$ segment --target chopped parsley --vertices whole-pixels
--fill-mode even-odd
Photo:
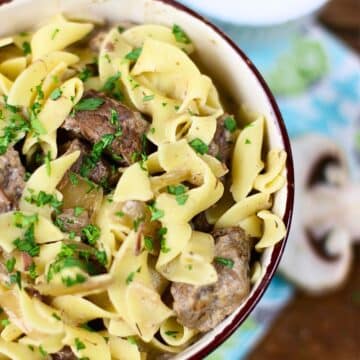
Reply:
[[[175,195],[176,196],[176,200],[179,205],[184,205],[188,199],[189,195],[187,194],[186,193],[188,189],[187,187],[181,184],[176,186],[172,185],[168,186],[167,190],[169,194]]]
[[[150,128],[150,133],[153,134],[155,133],[156,129],[153,127]]]
[[[125,29],[123,28],[125,27],[119,26],[118,25],[117,29],[120,34],[124,32]]]
[[[46,171],[48,176],[51,176],[51,153],[49,150],[45,157],[45,161]]]
[[[112,62],[110,57],[108,53],[107,52],[104,56],[104,57],[108,62],[110,64]]]
[[[133,226],[135,231],[138,231],[139,226],[145,219],[143,215],[142,217],[140,217],[134,220],[133,222]]]
[[[105,134],[100,140],[100,141],[93,145],[93,146],[92,150],[90,154],[84,157],[83,163],[80,169],[80,175],[84,177],[88,177],[91,171],[95,168],[105,149],[110,145],[111,145],[115,138],[115,134]]]
[[[237,130],[237,125],[236,121],[233,116],[227,116],[224,121],[224,125],[227,130],[232,133]]]
[[[11,323],[9,319],[3,319],[1,321],[0,320],[1,324],[4,328],[10,325]]]
[[[86,348],[85,344],[77,338],[75,338],[75,346],[77,350],[78,351],[82,350]]]
[[[92,111],[97,109],[101,106],[103,105],[104,101],[103,99],[94,97],[95,98],[88,98],[82,99],[74,106],[74,110],[77,111]]]
[[[14,257],[12,258],[7,260],[5,264],[6,268],[9,273],[13,272],[14,268],[15,268],[16,260]]]
[[[179,334],[179,331],[166,331],[165,334],[170,337],[176,338],[176,335]]]
[[[87,67],[84,67],[78,75],[79,79],[84,82],[86,82],[88,79],[94,75],[91,69]]]
[[[33,262],[30,266],[28,270],[29,272],[29,276],[30,274],[31,279],[35,280],[38,276],[35,263]]]
[[[37,136],[47,133],[38,117],[39,112],[40,114],[41,109],[41,105],[39,102],[35,102],[30,108],[30,112],[29,113],[31,129],[36,136]]]
[[[80,274],[78,274],[74,277],[76,278],[69,277],[71,276],[66,277],[62,277],[62,281],[65,286],[67,287],[71,287],[75,285],[84,283],[87,279],[86,277]]]
[[[57,313],[52,313],[52,317],[57,320],[60,321],[61,321],[61,317],[56,314]]]
[[[37,194],[34,193],[34,191],[29,189],[30,195],[30,196],[25,198],[25,199],[28,203],[36,205],[38,207],[42,207],[46,205],[48,205],[53,208],[53,209],[57,214],[61,212],[60,209],[62,207],[63,203],[62,201],[58,200],[56,196],[51,194],[46,193],[43,191],[41,191]]]
[[[133,336],[129,336],[127,339],[129,343],[133,345],[137,345],[137,342],[135,337]]]
[[[126,284],[129,285],[134,279],[136,273],[135,272],[131,272],[131,274],[130,272],[126,279]]]
[[[59,88],[55,88],[57,89],[54,89],[52,93],[50,95],[50,99],[54,101],[58,100],[61,96],[62,94],[62,90]]]
[[[245,142],[245,144],[251,144],[251,141],[248,139],[246,139]]]
[[[40,247],[35,241],[34,228],[34,224],[31,224],[27,230],[26,228],[25,234],[24,232],[23,238],[18,238],[13,241],[14,246],[20,251],[25,252],[31,256],[32,257],[38,256],[40,252]]]
[[[163,217],[164,215],[164,211],[160,209],[156,208],[156,207],[155,203],[151,203],[153,204],[149,204],[148,207],[151,212],[151,221],[155,221]]]
[[[126,214],[124,212],[120,211],[119,211],[114,214],[118,217],[122,217]]]
[[[39,351],[42,357],[46,358],[48,355],[47,351],[44,349],[42,345],[39,346]]]
[[[37,222],[38,222],[38,216],[37,214],[31,215],[25,215],[21,212],[14,212],[13,217],[14,225],[19,228],[23,228],[28,227],[33,224]]]
[[[144,236],[144,243],[146,250],[150,252],[153,251],[154,247],[154,245],[152,237],[148,236]]]
[[[232,269],[234,265],[234,261],[232,259],[220,257],[215,257],[215,262],[219,264],[229,268]]]
[[[2,129],[2,136],[0,136],[0,156],[6,153],[10,145],[18,138],[19,134],[28,132],[30,129],[28,122],[24,118],[18,114],[13,114],[10,118],[7,126]]]
[[[59,77],[56,75],[52,75],[52,79],[53,83],[57,84],[58,83],[60,82]]]
[[[56,36],[60,31],[60,29],[59,28],[55,28],[51,35],[51,40],[54,40]]]
[[[15,273],[10,275],[10,284],[17,284],[20,290],[22,287],[22,282],[21,284],[22,278],[21,280],[21,275],[20,271],[18,271]]]
[[[154,93],[153,95],[145,95],[143,98],[143,102],[147,102],[153,100],[155,97]]]
[[[42,89],[42,84],[40,84],[36,86],[36,90],[38,99],[40,100],[44,99],[44,93]]]
[[[136,61],[140,56],[142,52],[142,48],[136,48],[134,49],[125,56],[125,57],[127,60]]]
[[[74,214],[77,218],[78,217],[86,210],[84,208],[77,206],[74,208]]]
[[[107,260],[107,256],[105,251],[102,251],[96,250],[95,255],[96,258],[100,264],[104,266],[106,265],[108,261]]]
[[[184,31],[179,25],[174,24],[172,30],[173,35],[174,35],[177,42],[185,44],[190,44],[191,42],[190,38],[188,36]]]
[[[158,235],[160,239],[161,252],[166,253],[170,252],[171,250],[171,249],[167,247],[166,241],[166,237],[165,236],[167,233],[167,228],[165,227],[163,227],[158,230]]]
[[[205,144],[201,139],[197,138],[194,138],[189,144],[196,152],[202,155],[206,154],[207,153],[209,149],[208,145]]]
[[[100,237],[101,232],[100,231],[99,227],[95,226],[97,225],[90,224],[88,225],[82,229],[82,233],[86,238],[89,244],[91,245],[95,245],[97,241]]]
[[[79,184],[79,180],[78,175],[72,172],[69,175],[69,179],[72,185],[77,185]]]
[[[117,111],[113,109],[111,109],[110,116],[110,121],[111,125],[116,126],[119,124],[119,115]]]
[[[22,44],[22,49],[25,56],[31,54],[31,52],[32,52],[30,43],[28,41],[24,41]]]
[[[109,77],[106,81],[104,85],[101,90],[107,94],[108,95],[120,101],[124,99],[123,93],[122,92],[120,88],[120,84],[119,79],[121,78],[121,74],[122,73],[118,72],[114,75]]]

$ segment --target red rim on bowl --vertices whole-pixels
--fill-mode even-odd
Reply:
[[[262,280],[255,291],[247,300],[245,304],[239,313],[228,326],[224,328],[222,332],[214,337],[208,345],[200,349],[197,353],[186,358],[188,360],[203,359],[231,336],[249,315],[262,297],[276,271],[285,247],[289,232],[292,217],[294,198],[294,172],[293,161],[290,142],[284,122],[278,106],[272,93],[259,71],[252,62],[236,44],[220,29],[205,18],[189,8],[181,4],[174,0],[155,0],[165,3],[198,19],[214,30],[217,33],[228,43],[247,65],[251,71],[256,77],[267,96],[270,103],[276,119],[276,123],[281,135],[284,146],[287,153],[287,160],[286,164],[287,176],[287,195],[285,213],[283,218],[287,231],[285,238],[274,247],[269,264]]]
[[[279,263],[285,247],[291,223],[294,198],[294,170],[290,142],[284,122],[277,104],[272,94],[265,81],[257,69],[251,61],[235,43],[221,30],[196,12],[174,0],[156,0],[167,4],[174,7],[179,10],[187,13],[191,16],[198,19],[211,28],[223,38],[243,60],[257,79],[267,96],[270,103],[276,119],[276,123],[282,138],[283,143],[288,156],[286,164],[287,174],[287,195],[285,213],[283,219],[286,227],[288,231],[284,239],[274,247],[269,265],[267,266],[267,270],[261,282],[253,293],[247,300],[244,306],[231,323],[206,346],[202,348],[195,354],[187,358],[187,360],[203,359],[207,355],[214,350],[233,334],[255,307],[263,295],[273,277]],[[0,0],[0,5],[10,2],[12,0]]]

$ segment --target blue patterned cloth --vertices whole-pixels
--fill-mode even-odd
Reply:
[[[352,167],[354,177],[359,180],[359,170],[360,136],[360,59],[350,50],[316,23],[310,22],[298,27],[285,26],[275,29],[258,30],[241,28],[226,24],[217,24],[232,37],[251,59],[265,77],[276,96],[291,138],[310,132],[322,133],[334,139],[345,149]],[[209,356],[207,360],[239,360],[244,358],[269,329],[272,322],[282,309],[294,295],[294,287],[277,275],[273,280],[261,301],[250,316],[237,332],[213,353]]]

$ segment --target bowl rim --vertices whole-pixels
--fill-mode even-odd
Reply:
[[[271,91],[259,71],[253,63],[238,46],[233,40],[209,20],[195,11],[175,0],[153,0],[164,3],[184,12],[206,24],[208,26],[227,42],[242,59],[258,81],[266,95],[273,111],[276,124],[281,136],[287,156],[286,164],[287,176],[287,192],[285,212],[283,218],[287,231],[283,240],[274,246],[269,264],[262,280],[255,291],[246,301],[243,307],[230,323],[205,346],[199,348],[196,353],[185,358],[189,360],[203,359],[228,339],[239,327],[250,314],[262,297],[270,282],[274,275],[283,254],[289,234],[293,212],[294,200],[294,169],[293,160],[289,136],[279,108],[275,99]]]

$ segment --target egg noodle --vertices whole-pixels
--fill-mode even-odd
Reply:
[[[214,239],[211,234],[193,230],[191,220],[204,211],[208,222],[218,228],[240,226],[256,241],[256,250],[272,247],[285,236],[286,229],[281,218],[272,212],[272,196],[284,186],[286,153],[280,149],[272,149],[266,153],[264,148],[265,120],[261,115],[244,127],[230,130],[237,135],[230,170],[218,159],[207,154],[207,149],[215,134],[218,117],[224,114],[217,90],[209,77],[202,73],[189,56],[196,50],[187,35],[176,25],[171,29],[157,25],[138,25],[126,29],[115,27],[108,31],[102,42],[96,63],[99,72],[93,76],[80,76],[82,67],[94,60],[73,44],[84,40],[94,29],[94,24],[70,21],[59,15],[35,32],[23,33],[0,40],[0,134],[4,135],[13,117],[19,115],[18,109],[30,109],[31,131],[19,131],[8,141],[10,146],[22,140],[22,153],[28,162],[39,150],[48,155],[46,161],[29,175],[18,210],[0,214],[0,246],[7,259],[8,278],[2,278],[0,288],[1,323],[0,342],[0,358],[37,360],[59,351],[67,345],[79,359],[144,359],[154,350],[176,353],[187,347],[198,335],[196,330],[184,327],[177,320],[175,312],[161,297],[171,282],[179,282],[200,286],[217,282],[217,273],[214,266]],[[157,151],[120,170],[121,176],[114,190],[107,194],[97,187],[93,192],[91,216],[87,245],[80,237],[64,231],[52,215],[64,201],[71,202],[80,194],[70,195],[60,190],[59,184],[80,155],[79,150],[59,156],[58,131],[65,119],[75,110],[87,89],[103,90],[110,81],[125,95],[123,101],[152,121],[146,137]],[[122,212],[124,204],[135,201],[145,203],[153,220],[160,222],[161,247],[153,263],[148,262],[150,254],[154,257],[153,242],[141,233],[141,221],[131,221]],[[85,258],[95,257],[106,270],[99,273],[86,264]],[[91,323],[100,319],[103,326],[99,331],[91,330]],[[25,270],[23,251],[31,256],[31,266]],[[219,180],[227,174],[232,185],[228,188]],[[86,184],[79,176],[71,186]],[[42,296],[31,296],[29,288]],[[171,185],[175,191],[166,191]]]

